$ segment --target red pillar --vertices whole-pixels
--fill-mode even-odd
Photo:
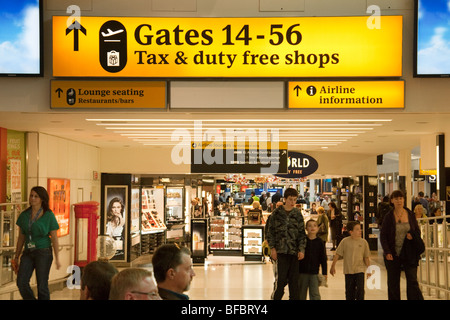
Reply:
[[[7,129],[3,128],[0,128],[0,203],[5,203],[6,201],[6,195],[7,189],[6,191],[7,172],[6,168],[7,166]]]

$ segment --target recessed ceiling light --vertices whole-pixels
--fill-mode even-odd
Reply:
[[[250,122],[320,122],[348,122],[353,123],[366,122],[370,124],[377,122],[391,122],[393,119],[197,119],[199,120],[193,119],[86,119],[86,121],[103,122],[192,122],[196,121],[203,122],[221,122],[225,121],[230,122],[241,122],[245,123]]]

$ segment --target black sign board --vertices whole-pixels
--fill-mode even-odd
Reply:
[[[280,142],[276,144],[252,142],[239,143],[235,142],[229,143],[223,143],[203,142],[200,144],[192,143],[191,148],[191,173],[206,173],[210,174],[215,173],[251,173],[270,174],[287,173],[287,161],[287,143]]]
[[[284,178],[299,178],[308,176],[315,172],[318,168],[318,162],[312,157],[306,154],[296,152],[288,151],[288,174],[277,174],[277,176]]]

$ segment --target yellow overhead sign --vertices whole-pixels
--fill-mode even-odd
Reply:
[[[86,108],[166,108],[166,83],[161,81],[157,82],[147,81],[73,81],[51,80],[51,108],[73,108],[77,109]]]
[[[381,16],[380,29],[370,27],[367,16],[355,17],[288,17],[266,18],[181,18],[105,17],[82,17],[71,22],[70,18],[62,16],[53,16],[53,76],[58,77],[246,77],[397,77],[402,76],[402,16]]]
[[[288,104],[289,108],[404,108],[404,81],[305,81],[303,82],[289,82],[288,89]]]
[[[421,159],[419,159],[419,174],[422,175],[437,175],[437,170],[435,169],[422,169],[421,163]]]

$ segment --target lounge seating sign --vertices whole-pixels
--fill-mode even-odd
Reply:
[[[368,28],[367,17],[287,17],[265,18],[187,18],[123,17],[83,17],[68,26],[66,16],[53,16],[53,77],[171,77],[182,78],[197,77],[252,77],[397,77],[402,76],[402,16],[381,16],[381,28]]]
[[[51,80],[51,108],[55,109],[58,108],[83,109],[89,108],[93,109],[106,108],[115,108],[129,109],[133,108],[150,109],[162,109],[166,108],[167,93],[166,82],[160,81],[116,81],[112,80],[108,81],[56,80]],[[115,59],[114,64],[118,63]]]

